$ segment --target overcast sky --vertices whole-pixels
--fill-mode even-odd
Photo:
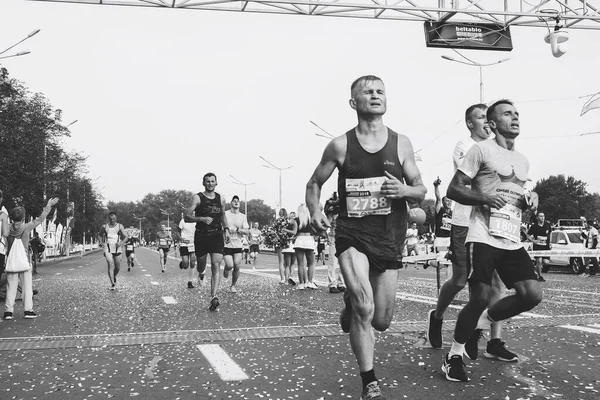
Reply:
[[[283,173],[283,206],[293,210],[303,201],[305,184],[320,158],[327,140],[314,135],[320,131],[308,121],[312,120],[334,135],[341,135],[356,124],[356,115],[348,104],[350,82],[362,75],[375,74],[385,81],[389,109],[383,121],[395,131],[408,135],[424,160],[418,164],[432,199],[433,182],[439,175],[444,192],[453,173],[451,154],[456,142],[468,134],[463,121],[464,109],[479,100],[479,69],[441,59],[441,54],[459,58],[452,50],[426,48],[422,23],[414,22],[254,14],[244,13],[99,6],[0,0],[0,52],[39,27],[41,32],[14,50],[31,50],[31,55],[1,60],[12,76],[26,83],[32,91],[44,93],[55,107],[63,110],[65,124],[78,119],[64,145],[88,156],[89,176],[109,201],[136,201],[164,189],[202,190],[201,176],[210,170],[218,175],[218,190],[229,198],[236,193],[243,199],[243,186],[233,184],[230,174],[249,185],[247,199],[260,198],[275,208],[279,197],[278,172],[264,168],[260,154],[279,167],[294,166]],[[577,98],[600,91],[600,31],[570,30],[569,53],[555,59],[544,39],[546,28],[512,27],[513,52],[467,51],[463,54],[483,64],[510,57],[510,61],[484,68],[485,102],[503,97],[515,100],[521,115],[521,134],[516,147],[530,159],[532,180],[563,173],[587,182],[591,192],[600,192],[599,164],[600,134],[579,136],[580,132],[600,131],[600,108],[579,117],[583,101]],[[336,186],[335,176],[324,186],[324,195],[329,196]]]

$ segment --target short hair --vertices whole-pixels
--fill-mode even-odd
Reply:
[[[479,109],[484,111],[488,108],[487,105],[480,103],[476,104],[475,104],[468,107],[465,112],[465,121],[467,121],[470,119],[471,115],[474,110]]]
[[[15,221],[19,222],[24,220],[25,218],[25,208],[21,206],[16,206],[18,207],[13,208],[10,213],[10,218],[14,221]]]
[[[232,200],[232,202],[237,199],[239,202],[239,198],[238,195],[234,195],[232,198],[231,202]]]
[[[494,120],[493,117],[495,117],[495,110],[499,105],[506,104],[513,106],[514,106],[514,103],[510,100],[506,99],[502,99],[495,102],[491,105],[489,107],[487,110],[486,114],[486,118],[489,120]]]
[[[366,82],[379,81],[383,83],[382,79],[374,75],[367,75],[357,78],[351,85],[351,97],[356,87],[361,83]]]
[[[216,181],[217,178],[215,174],[211,172],[209,172],[207,173],[203,176],[203,180],[202,181],[204,182],[206,178],[214,177]]]
[[[116,216],[117,215],[116,212],[112,211],[110,211],[108,215],[108,216],[115,215]]]

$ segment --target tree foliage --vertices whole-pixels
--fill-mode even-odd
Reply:
[[[586,189],[587,184],[570,176],[566,177],[563,174],[542,179],[537,182],[533,191],[538,193],[540,201],[539,210],[544,212],[547,219],[555,223],[557,219],[578,218],[583,215],[589,220],[600,219],[600,195],[597,193],[589,193]]]

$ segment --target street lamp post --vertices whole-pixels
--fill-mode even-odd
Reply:
[[[234,178],[234,183],[239,185],[243,185],[244,187],[244,196],[245,208],[245,212],[246,218],[248,218],[247,205],[247,186],[249,186],[255,184],[255,182],[249,183],[244,183],[239,180],[233,176],[231,174],[230,176],[233,180]]]
[[[24,38],[13,45],[0,52],[0,59],[2,59],[21,56],[25,55],[30,54],[30,51],[24,51],[18,52],[14,54],[2,56],[5,53],[18,45],[23,42],[40,32],[40,29],[36,29],[29,34]]]
[[[276,166],[267,160],[262,156],[258,156],[263,160],[270,165],[262,165],[265,167],[271,169],[280,171],[279,172],[279,207],[281,210],[282,206],[282,170],[286,170],[291,168],[294,166],[290,166],[282,168]]]
[[[321,127],[311,120],[309,120],[309,122],[322,131],[326,135],[319,133],[315,133],[316,136],[322,137],[328,139],[333,139],[336,137]]]
[[[463,64],[471,66],[479,67],[480,87],[480,103],[484,103],[484,86],[482,73],[483,71],[483,67],[495,65],[511,60],[508,58],[502,59],[492,63],[487,63],[485,64],[476,62],[457,52],[457,53],[467,61],[458,60],[453,58],[449,56],[443,55],[441,57],[446,60]]]
[[[141,242],[142,236],[141,221],[145,219],[145,217],[137,217],[134,213],[133,216],[134,218],[139,220],[139,224],[140,238],[140,244]]]
[[[161,209],[159,210],[163,213],[161,214],[167,215],[168,220],[167,222],[167,226],[169,229],[170,232],[170,215],[172,215],[175,213],[169,213],[165,210]]]

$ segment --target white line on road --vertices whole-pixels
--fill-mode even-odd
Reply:
[[[573,293],[590,294],[596,295],[600,294],[600,292],[591,292],[581,291],[577,291],[562,289],[547,289],[545,290],[552,291],[560,291]]]
[[[145,276],[153,276],[150,274],[145,274]]]
[[[562,325],[558,327],[565,328],[575,330],[576,330],[589,333],[600,334],[600,329],[595,329],[590,327],[584,326],[566,325]]]
[[[159,282],[155,281],[153,281],[152,280],[151,285],[159,285]]]
[[[168,304],[177,304],[177,302],[173,297],[169,296],[163,296],[162,298],[165,303]]]
[[[214,344],[209,344],[205,345],[197,345],[197,347],[223,381],[236,381],[249,379],[248,375],[241,369],[221,347],[220,345]]]

